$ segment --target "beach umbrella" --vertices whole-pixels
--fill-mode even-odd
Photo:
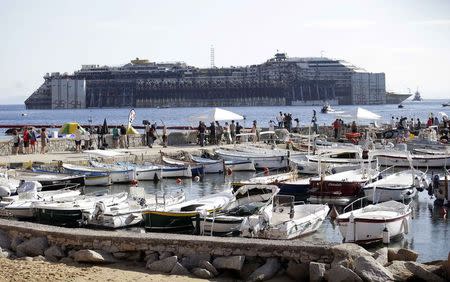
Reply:
[[[105,117],[102,128],[102,130],[101,130],[103,134],[108,134],[109,132],[107,122]]]
[[[81,130],[81,131],[84,135],[85,131],[77,122],[70,122],[68,123],[63,124],[63,126],[58,130],[58,134],[73,134],[79,125]]]
[[[244,117],[240,115],[230,111],[219,108],[212,108],[200,114],[196,114],[188,118],[192,121],[219,121],[238,120],[242,120],[245,118]]]

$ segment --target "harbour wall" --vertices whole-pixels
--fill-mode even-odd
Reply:
[[[222,237],[200,236],[160,233],[139,233],[91,230],[79,228],[75,229],[44,225],[35,223],[13,221],[5,219],[0,219],[0,230],[8,234],[12,241],[23,241],[40,237],[46,237],[49,246],[56,245],[66,252],[86,249],[99,250],[111,253],[140,252],[142,257],[151,252],[169,252],[179,257],[194,255],[225,256],[237,256],[286,259],[302,263],[318,262],[329,264],[333,261],[334,257],[332,250],[332,244],[322,243],[315,245],[298,240],[268,240],[233,237]]]

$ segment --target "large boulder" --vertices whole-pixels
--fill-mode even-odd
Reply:
[[[10,249],[16,252],[17,252],[17,246],[24,242],[24,240],[20,237],[16,236],[12,238],[11,241]]]
[[[393,275],[389,271],[376,261],[373,257],[369,256],[361,256],[356,258],[354,262],[354,269],[356,273],[362,278],[367,281],[382,281],[393,280]]]
[[[396,282],[397,281],[408,281],[412,279],[414,275],[406,266],[406,262],[402,261],[393,261],[391,264],[386,267],[387,268],[389,272],[391,272]]]
[[[408,249],[398,248],[389,248],[388,251],[388,260],[389,262],[397,260],[400,261],[416,261],[417,259],[419,254],[418,253]]]
[[[337,266],[331,269],[327,272],[328,282],[362,282],[363,280],[354,272],[352,270],[341,265],[337,265]]]
[[[250,275],[257,269],[262,265],[262,263],[255,260],[251,260],[253,261],[246,261],[243,266],[239,274],[241,279],[243,280],[247,280]]]
[[[0,248],[3,249],[10,249],[11,247],[11,239],[7,233],[1,230],[0,231]]]
[[[297,281],[307,281],[309,278],[309,265],[302,263],[298,263],[292,260],[290,260],[287,265],[286,274],[293,279]]]
[[[44,251],[48,248],[48,242],[46,237],[37,237],[26,241],[20,244],[16,247],[16,251],[24,254],[28,256],[33,256],[44,255]]]
[[[341,265],[348,268],[353,268],[353,261],[357,258],[361,256],[371,256],[372,254],[359,245],[352,243],[344,243],[332,247],[331,249],[334,256],[334,259],[331,264],[332,268],[336,266]]]
[[[152,263],[159,260],[159,254],[156,252],[152,252],[154,253],[149,253],[145,256],[144,261],[146,262],[147,266],[147,267]]]
[[[389,248],[385,247],[374,252],[374,254],[372,255],[375,260],[382,265],[385,266],[388,264],[388,249]]]
[[[415,277],[419,278],[426,281],[440,282],[444,282],[445,280],[439,276],[428,270],[426,265],[423,265],[419,263],[413,262],[406,262],[405,265],[407,269],[413,273]]]
[[[204,260],[200,262],[199,265],[200,268],[203,268],[207,270],[215,276],[219,275],[219,272],[217,270],[209,261]]]
[[[170,273],[175,266],[178,261],[178,260],[177,256],[172,256],[162,260],[156,261],[152,263],[147,265],[147,269],[148,268],[153,271],[163,272],[166,273]]]
[[[176,262],[176,263],[172,269],[170,273],[172,275],[188,275],[190,274],[188,270],[182,265],[178,262]]]
[[[65,254],[59,246],[54,245],[48,248],[48,249],[44,251],[44,254],[47,259],[50,258],[51,260],[54,258],[58,260],[66,256],[65,255]]]
[[[309,274],[310,280],[311,282],[315,282],[322,281],[324,278],[326,270],[325,264],[316,262],[311,262],[309,265]]]
[[[210,261],[211,257],[209,254],[199,253],[197,254],[193,254],[186,256],[181,259],[181,264],[188,269],[193,269],[191,268],[199,267],[200,262],[203,261]]]
[[[95,251],[93,250],[84,249],[86,250],[80,250],[74,253],[73,256],[74,261],[78,262],[89,263],[113,263],[117,261],[110,253],[104,251],[98,250]]]
[[[278,258],[267,258],[266,263],[257,269],[248,277],[247,281],[262,281],[270,279],[275,276],[278,271],[280,270],[281,266],[280,262],[279,262]]]
[[[214,278],[214,275],[212,273],[205,269],[201,268],[194,268],[193,270],[192,268],[192,273],[196,276],[203,279],[210,279]]]
[[[240,271],[242,268],[245,260],[245,256],[229,256],[227,257],[218,257],[213,260],[213,266],[217,269],[224,269],[235,270]]]

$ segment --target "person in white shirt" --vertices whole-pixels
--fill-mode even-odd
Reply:
[[[278,123],[278,127],[280,128],[284,128],[283,127],[284,118],[282,112],[280,111],[278,116],[276,118]]]
[[[77,128],[74,133],[75,138],[75,142],[76,152],[81,152],[81,147],[82,133],[79,125],[78,124]]]

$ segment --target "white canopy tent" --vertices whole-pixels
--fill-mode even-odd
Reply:
[[[203,122],[212,121],[219,121],[238,120],[242,120],[245,118],[244,117],[238,114],[219,108],[212,108],[200,114],[197,114],[189,117],[189,120],[194,121],[205,121]]]

